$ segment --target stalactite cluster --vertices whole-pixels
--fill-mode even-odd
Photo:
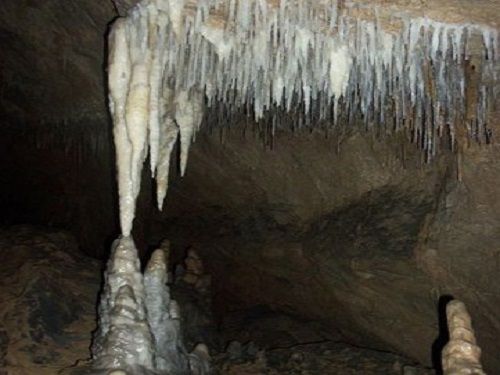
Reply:
[[[130,238],[143,165],[149,155],[151,172],[157,181],[157,202],[160,210],[167,193],[170,160],[176,141],[180,144],[180,173],[185,174],[190,146],[207,113],[215,113],[211,120],[225,121],[233,116],[270,121],[273,135],[277,127],[298,128],[326,123],[332,128],[361,126],[379,133],[403,132],[423,150],[428,161],[439,151],[440,139],[446,136],[451,147],[460,146],[464,138],[487,144],[492,138],[487,116],[495,105],[498,64],[500,53],[498,31],[486,26],[471,24],[450,24],[396,13],[389,22],[380,20],[377,9],[356,11],[356,3],[334,0],[143,0],[115,22],[109,36],[109,102],[114,124],[114,138],[116,147],[121,228],[123,236],[114,247],[108,267],[100,311],[100,328],[94,344],[95,363],[99,368],[156,370],[171,373],[204,373],[204,347],[188,355],[180,342],[177,305],[170,298],[166,280],[165,258],[161,251],[154,253],[143,280],[133,242]]]
[[[489,27],[470,24],[448,24],[424,18],[415,19],[403,14],[395,15],[390,28],[379,20],[376,8],[369,17],[354,16],[356,5],[335,0],[309,1],[283,0],[278,1],[260,0],[243,1],[233,0],[144,0],[130,10],[127,17],[116,20],[110,36],[109,72],[110,106],[114,121],[114,132],[117,151],[122,232],[130,235],[142,166],[149,151],[152,174],[157,177],[158,205],[160,210],[167,192],[168,169],[173,146],[179,137],[181,151],[180,164],[181,174],[185,172],[189,146],[202,122],[204,108],[223,108],[222,115],[241,113],[254,119],[271,118],[273,127],[286,126],[297,127],[312,126],[326,120],[331,127],[359,125],[385,133],[403,130],[423,149],[429,161],[438,152],[439,138],[446,134],[453,146],[461,132],[482,143],[488,142],[491,136],[487,116],[495,100],[496,66],[500,53],[498,31]],[[477,64],[477,83],[472,94],[466,66],[474,53]],[[279,112],[295,113],[293,117],[275,116]],[[482,46],[479,54],[472,48],[478,44]]]

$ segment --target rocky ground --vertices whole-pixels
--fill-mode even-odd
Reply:
[[[221,375],[258,375],[262,374],[277,375],[357,375],[361,374],[366,375],[390,374],[399,375],[432,375],[434,371],[409,364],[407,360],[393,354],[353,347],[343,343],[327,342],[323,343],[298,345],[292,347],[265,351],[259,350],[254,345],[234,345],[228,353],[216,357],[215,366]]]
[[[0,373],[11,375],[52,375],[64,368],[74,365],[78,360],[87,356],[92,331],[95,327],[95,302],[100,286],[100,262],[79,255],[77,244],[73,237],[66,233],[42,230],[31,227],[13,227],[0,230]]]
[[[95,304],[100,284],[101,262],[80,255],[75,241],[70,234],[24,226],[0,229],[0,375],[63,374],[81,373],[87,362],[91,333],[95,327]],[[184,324],[188,343],[203,340],[208,343],[213,353],[222,352],[213,356],[214,373],[230,375],[285,374],[310,375],[389,374],[426,375],[432,372],[414,367],[411,362],[393,354],[353,347],[346,344],[325,341],[300,344],[300,340],[322,340],[304,325],[291,318],[267,312],[250,312],[234,314],[219,327],[223,332],[216,332],[211,312],[206,308],[210,302],[208,287],[210,283],[196,255],[190,252],[183,265],[177,269],[176,295],[183,308],[192,319]],[[255,338],[256,342],[252,341],[242,344],[237,341],[224,342],[233,335],[239,338]]]

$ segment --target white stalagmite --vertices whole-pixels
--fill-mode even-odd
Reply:
[[[187,374],[189,371],[189,356],[182,342],[180,320],[178,317],[173,317],[170,313],[170,306],[172,302],[169,289],[167,285],[167,264],[166,260],[168,248],[168,244],[154,251],[148,264],[145,271],[144,280],[146,295],[146,306],[148,315],[148,319],[154,338],[156,350],[156,369],[165,371],[169,374]]]
[[[470,316],[464,304],[456,300],[449,302],[446,308],[449,335],[450,337],[449,341],[443,350],[442,357],[442,366],[445,375],[485,375],[480,362],[481,354],[481,350],[477,344],[474,332],[472,326]]]
[[[137,367],[148,369],[153,369],[153,343],[146,317],[143,278],[140,268],[140,264],[134,242],[130,237],[123,237],[113,242],[111,254],[104,277],[104,285],[101,295],[98,318],[98,329],[95,335],[92,350],[95,367],[103,369],[126,368],[132,368]]]
[[[177,302],[171,299],[167,279],[168,242],[164,241],[161,247],[153,253],[143,276],[140,270],[140,264],[133,240],[129,237],[122,237],[114,242],[105,273],[105,280],[99,307],[99,326],[92,345],[93,365],[96,374],[101,374],[102,370],[121,371],[128,375],[145,374],[185,375],[192,374],[208,375],[210,368],[210,357],[205,346],[199,345],[189,354],[182,341],[181,326],[181,312]]]
[[[110,325],[109,330],[104,338],[101,352],[95,360],[94,364],[97,368],[114,369],[126,369],[133,373],[154,369],[153,359],[154,355],[154,346],[152,341],[152,337],[147,320],[141,319],[137,310],[141,308],[139,303],[134,294],[132,287],[126,285],[121,287],[116,294],[114,306],[110,313]]]

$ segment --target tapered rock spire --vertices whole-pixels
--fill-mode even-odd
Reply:
[[[111,254],[105,274],[105,280],[100,302],[98,321],[99,326],[96,332],[92,348],[93,364],[97,375],[107,370],[130,375],[146,374],[157,375],[205,375],[209,373],[210,359],[207,347],[200,343],[190,354],[182,342],[181,321],[181,311],[177,302],[171,299],[167,276],[168,242],[164,242],[160,248],[154,251],[143,275],[140,271],[140,265],[133,239],[129,237],[122,237],[114,242]]]
[[[467,128],[470,138],[481,143],[489,142],[491,134],[487,118],[497,99],[497,75],[500,46],[498,29],[476,24],[451,24],[397,13],[389,29],[379,20],[376,8],[372,14],[362,18],[356,15],[355,3],[336,0],[307,1],[285,0],[143,0],[127,11],[126,17],[116,21],[110,34],[108,69],[110,102],[117,156],[121,230],[125,236],[130,235],[143,165],[149,152],[152,175],[157,178],[157,202],[160,210],[167,192],[168,170],[173,148],[178,139],[180,144],[180,174],[185,174],[189,150],[207,109],[217,114],[211,123],[223,122],[234,113],[257,120],[270,119],[273,127],[303,127],[329,122],[330,126],[362,126],[380,133],[403,130],[426,154],[426,160],[432,160],[442,143],[456,145],[458,126]],[[472,42],[481,44],[482,49],[474,48],[478,67],[476,94],[466,95],[471,86],[465,62],[471,59]],[[281,112],[293,112],[293,121],[280,122],[284,116],[275,116]],[[448,137],[447,142],[440,142],[439,137]]]
[[[448,344],[444,347],[442,355],[442,364],[444,375],[485,375],[481,365],[481,350],[477,344],[470,317],[465,305],[461,301],[454,300],[449,302],[446,309],[449,334],[450,338]]]

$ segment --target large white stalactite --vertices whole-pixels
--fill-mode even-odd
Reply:
[[[448,134],[451,146],[460,145],[462,133],[481,144],[489,141],[488,114],[497,98],[495,89],[500,51],[498,31],[486,26],[470,24],[449,24],[397,13],[388,24],[379,20],[377,9],[369,10],[353,2],[329,0],[143,0],[130,10],[125,18],[116,19],[109,37],[109,102],[114,124],[122,238],[114,245],[106,275],[106,283],[101,302],[99,329],[93,349],[96,366],[140,373],[138,369],[163,373],[207,372],[206,350],[202,345],[189,355],[180,341],[176,304],[170,301],[165,278],[166,266],[163,252],[154,253],[143,279],[131,234],[143,165],[149,153],[151,171],[157,182],[157,203],[160,210],[167,193],[169,169],[175,143],[180,142],[180,175],[186,172],[189,149],[207,111],[223,108],[219,113],[240,113],[258,120],[283,111],[297,113],[295,127],[309,126],[326,121],[332,127],[360,125],[368,130],[376,128],[383,134],[401,130],[421,148],[429,161],[439,150],[439,138]],[[473,49],[478,66],[477,85],[469,85],[466,61],[471,59]],[[271,127],[286,126],[275,116]],[[468,90],[477,86],[476,92],[467,95]],[[125,339],[127,331],[133,339]]]
[[[114,122],[120,196],[121,227],[124,235],[130,235],[140,181],[141,169],[149,151],[152,175],[157,177],[158,205],[161,209],[166,192],[171,151],[178,137],[181,145],[180,170],[185,173],[189,147],[201,123],[205,107],[226,106],[230,112],[251,112],[256,120],[262,119],[266,111],[293,111],[299,113],[295,127],[325,120],[336,126],[353,126],[360,123],[367,129],[378,127],[385,133],[404,129],[425,152],[429,161],[438,151],[438,137],[450,133],[451,143],[455,145],[459,126],[465,126],[469,137],[484,144],[490,135],[487,116],[496,98],[495,88],[500,50],[498,31],[486,26],[470,24],[450,24],[398,14],[389,26],[378,20],[376,9],[369,11],[347,1],[341,9],[337,1],[278,0],[204,0],[192,1],[143,0],[130,10],[128,16],[115,22],[109,40],[109,81],[111,110]],[[479,80],[473,103],[467,102],[468,80],[466,66],[474,48],[479,64]],[[482,44],[482,51],[477,51],[477,44]]]

